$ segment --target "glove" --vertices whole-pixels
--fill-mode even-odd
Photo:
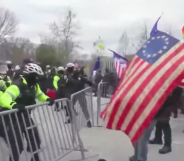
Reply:
[[[13,108],[18,109],[20,111],[25,111],[25,105],[17,104],[13,105]]]
[[[46,101],[50,103],[47,105],[52,106],[54,104],[54,100],[50,98],[49,97]]]

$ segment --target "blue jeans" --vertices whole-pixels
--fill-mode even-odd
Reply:
[[[151,135],[152,130],[153,130],[156,123],[156,120],[153,120],[150,124],[149,126],[143,133],[140,137],[138,141],[134,144],[134,154],[130,159],[130,161],[147,161],[148,147],[149,140]]]

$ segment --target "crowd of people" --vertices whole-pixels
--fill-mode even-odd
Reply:
[[[34,153],[37,149],[36,147],[40,148],[41,141],[40,140],[37,127],[33,129],[34,135],[31,131],[27,133],[26,132],[21,115],[24,115],[25,122],[27,127],[33,126],[35,125],[34,121],[31,117],[31,109],[28,114],[26,110],[26,106],[32,105],[36,104],[36,99],[42,102],[48,102],[48,105],[52,106],[55,99],[66,98],[70,99],[72,94],[81,90],[85,88],[85,85],[91,86],[94,84],[89,80],[88,80],[84,72],[84,68],[79,68],[75,69],[75,65],[72,63],[68,63],[65,68],[61,66],[57,67],[52,67],[49,65],[47,65],[44,71],[39,65],[35,63],[30,59],[24,59],[22,67],[14,69],[12,61],[7,61],[6,63],[8,70],[6,71],[0,68],[0,112],[1,112],[13,109],[18,109],[17,118],[18,116],[18,124],[15,115],[11,115],[11,121],[8,116],[4,116],[6,128],[2,123],[2,121],[0,118],[0,137],[4,138],[5,142],[8,144],[7,138],[5,134],[4,128],[9,129],[7,133],[8,138],[12,153],[10,157],[9,161],[19,161],[20,154],[23,150],[23,144],[19,132],[19,126],[26,139],[29,137],[25,135],[29,135],[31,147],[28,143],[27,151],[30,152],[30,149],[34,154],[31,159],[31,161],[40,161],[38,153]],[[82,100],[78,99],[78,101],[86,119],[87,127],[92,127],[89,113],[87,109],[87,102],[85,96]],[[72,117],[69,105],[65,105],[67,106],[62,107],[66,112],[67,117],[66,124],[71,123]],[[56,104],[55,112],[59,111],[59,104]],[[18,137],[14,139],[13,133],[15,133]],[[34,141],[33,136],[36,140],[36,144]],[[13,124],[14,128],[10,128]],[[29,148],[32,147],[32,149]]]
[[[115,91],[115,87],[116,87],[119,81],[119,79],[116,73],[117,72],[109,71],[109,69],[105,69],[105,71],[104,75],[103,75],[101,70],[98,70],[94,76],[93,75],[92,80],[94,84],[94,90],[95,96],[97,96],[97,92],[98,84],[101,82],[107,83],[105,84],[104,84],[103,88],[105,88],[101,91],[103,92],[103,96],[107,97],[105,96],[108,94],[112,95]]]
[[[68,63],[65,67],[61,66],[57,67],[46,66],[44,70],[30,59],[25,59],[23,62],[22,67],[18,67],[14,68],[11,61],[6,61],[7,70],[0,69],[0,112],[1,112],[13,109],[18,109],[18,115],[19,124],[16,120],[17,119],[13,114],[10,121],[9,117],[4,116],[6,128],[9,129],[7,133],[12,151],[12,158],[11,155],[9,161],[18,161],[20,156],[17,150],[17,142],[18,144],[19,152],[23,151],[23,146],[21,142],[21,138],[16,138],[12,137],[12,133],[18,134],[15,136],[20,136],[18,130],[20,125],[21,131],[24,135],[29,135],[29,138],[36,137],[37,146],[33,140],[31,143],[32,150],[28,143],[27,151],[37,151],[36,147],[40,148],[41,141],[40,140],[37,128],[34,128],[34,137],[32,132],[26,134],[24,125],[20,123],[23,122],[21,115],[23,114],[25,119],[26,125],[28,127],[35,124],[33,119],[31,117],[31,110],[28,114],[25,107],[27,106],[36,104],[36,99],[42,102],[47,102],[51,107],[56,99],[66,98],[70,99],[71,95],[85,88],[85,85],[94,86],[95,97],[97,94],[97,87],[100,82],[107,82],[105,92],[110,87],[113,89],[111,94],[113,94],[118,81],[117,75],[113,72],[110,72],[107,68],[103,76],[101,70],[97,71],[95,76],[90,79],[88,79],[84,71],[84,67],[76,69],[74,63]],[[165,154],[172,151],[172,139],[170,123],[170,117],[172,113],[174,118],[178,118],[178,107],[182,107],[183,89],[178,87],[173,90],[172,94],[169,95],[150,125],[143,133],[138,142],[134,145],[135,153],[130,159],[130,161],[147,161],[147,144],[164,144],[163,148],[159,150],[159,154]],[[87,109],[87,101],[84,96],[83,100],[77,99],[87,122],[87,127],[92,127],[89,113]],[[68,124],[72,122],[72,116],[67,104],[60,107],[66,111],[67,121],[64,123]],[[1,118],[0,121],[0,137],[4,138],[5,142],[7,142],[7,140]],[[40,161],[39,155],[35,152],[30,161]],[[156,126],[155,137],[149,141],[152,129]],[[57,112],[60,110],[59,105],[57,102],[54,110]],[[14,130],[10,127],[13,121]],[[162,131],[164,135],[164,143],[162,139]],[[181,109],[181,110],[184,115],[184,109]]]
[[[158,153],[162,154],[166,154],[172,152],[172,129],[170,123],[170,119],[171,117],[176,118],[178,117],[178,113],[180,110],[182,114],[184,114],[183,103],[183,89],[180,87],[176,87],[169,95],[163,104],[160,108],[158,112],[154,117],[148,127],[143,133],[140,137],[138,141],[134,144],[134,155],[128,159],[130,160],[128,161],[146,161],[149,159],[147,158],[148,152],[148,144],[155,144],[162,145],[164,146],[160,149],[159,149]],[[153,139],[150,139],[153,130],[155,126],[155,134]]]

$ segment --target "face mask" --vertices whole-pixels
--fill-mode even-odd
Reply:
[[[38,83],[38,76],[34,74],[29,74],[25,76],[25,78],[29,86],[30,86],[34,85]]]
[[[63,75],[64,73],[64,71],[58,71],[58,72],[59,75]]]

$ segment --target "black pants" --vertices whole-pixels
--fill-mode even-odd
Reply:
[[[34,152],[40,149],[40,145],[41,143],[38,131],[39,130],[35,127],[30,129],[26,129],[29,127],[35,125],[35,124],[32,118],[30,118],[30,122],[28,118],[25,118],[25,122],[26,126],[24,124],[21,119],[19,122],[20,127],[20,131],[19,128],[18,124],[14,119],[12,127],[10,123],[6,123],[6,127],[7,135],[6,137],[5,133],[0,135],[4,135],[2,136],[5,140],[8,145],[8,140],[10,145],[9,149],[10,148],[11,148],[12,156],[11,155],[9,161],[19,161],[19,157],[23,150],[23,141],[21,137],[21,133],[24,134],[25,137],[28,145],[27,147],[27,151],[30,152]],[[36,161],[40,161],[38,154],[37,153],[32,156],[31,161]],[[8,139],[7,137],[8,135]],[[12,158],[13,156],[13,160]]]
[[[171,137],[172,137],[171,133],[171,129],[169,121],[171,120],[167,119],[165,120],[158,120],[156,125],[155,138],[156,140],[161,141],[162,141],[162,132],[163,130],[164,138],[164,145],[167,146],[171,146],[171,139],[172,141]]]
[[[109,84],[107,83],[105,84],[103,84],[101,88],[102,88],[102,96],[107,97],[109,86]]]

